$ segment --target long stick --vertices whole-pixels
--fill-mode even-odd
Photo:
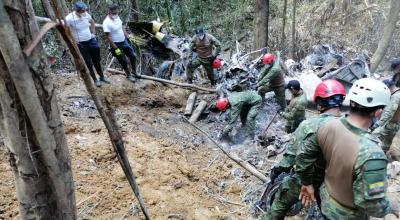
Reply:
[[[274,120],[278,114],[278,113],[277,111],[269,123],[265,129],[264,127],[264,129],[261,133],[261,135],[264,135],[272,124]]]
[[[215,144],[222,152],[232,160],[235,162],[250,173],[259,179],[264,182],[268,182],[268,178],[263,174],[259,171],[253,166],[247,162],[243,160],[236,155],[232,154],[224,149],[224,148],[211,137],[204,131],[200,128],[194,124],[192,123],[184,117],[181,118],[185,119],[185,121],[191,125],[199,131]]]
[[[144,215],[146,220],[150,220],[150,218],[143,199],[140,194],[138,187],[127,156],[125,150],[124,143],[121,135],[118,129],[118,125],[115,119],[113,110],[110,106],[108,102],[106,102],[104,107],[101,97],[97,94],[96,89],[93,84],[89,72],[77,47],[77,46],[73,40],[70,32],[66,29],[64,25],[60,24],[57,28],[67,45],[70,51],[75,64],[77,70],[82,78],[87,89],[92,98],[101,117],[107,129],[115,152],[116,152],[118,160],[137,199]],[[53,0],[53,8],[55,11],[57,16],[61,21],[61,16],[59,10],[58,12],[57,3]]]
[[[175,85],[180,87],[194,89],[212,93],[216,93],[217,92],[215,89],[211,89],[205,88],[190,84],[184,83],[180,83],[169,80],[162,79],[145,75],[140,75],[139,77],[143,79],[155,81],[159,82],[164,83]],[[110,68],[106,68],[108,72],[112,72],[120,74],[126,74],[122,71]]]

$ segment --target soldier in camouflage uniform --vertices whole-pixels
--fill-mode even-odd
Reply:
[[[390,105],[386,106],[380,119],[377,123],[378,127],[372,133],[381,140],[383,144],[383,148],[384,152],[388,151],[392,144],[392,140],[400,128],[400,123],[396,117],[396,113],[400,105],[400,88],[398,88],[392,80],[384,80],[383,82],[389,87],[391,94],[390,101]],[[400,149],[396,146],[393,147],[396,148],[391,150],[391,155],[394,159],[399,160],[400,158]]]
[[[282,160],[272,168],[270,176],[272,184],[282,172],[289,173],[293,170],[296,160],[296,156],[300,143],[310,134],[314,133],[318,129],[319,125],[327,121],[340,116],[340,110],[345,94],[345,90],[342,84],[335,80],[327,80],[320,83],[316,88],[314,95],[314,101],[316,102],[318,109],[322,114],[317,117],[308,119],[302,122],[300,125],[292,135],[287,149],[283,156]],[[261,219],[270,220],[280,220],[284,218],[295,204],[297,203],[301,185],[299,178],[295,172],[290,176],[285,178],[282,183],[275,196],[275,198],[271,206],[267,211],[267,214]],[[313,183],[317,188],[321,184],[324,176],[323,161],[321,160],[315,162],[314,168],[317,174],[313,176]]]
[[[234,127],[239,116],[245,130],[250,136],[254,137],[255,127],[256,122],[255,121],[259,108],[261,104],[261,97],[254,91],[244,91],[242,92],[234,92],[229,94],[227,98],[221,98],[217,100],[216,106],[219,110],[224,111],[230,108],[230,116],[229,123],[223,131],[222,136],[227,137]]]
[[[369,78],[364,78],[355,82],[349,92],[350,108],[350,114],[346,117],[330,120],[320,126],[316,132],[308,136],[301,144],[296,159],[296,171],[302,184],[299,197],[306,206],[316,201],[314,192],[313,179],[315,175],[315,162],[322,159],[325,163],[325,173],[324,182],[320,188],[321,209],[325,219],[344,219],[351,220],[368,219],[369,216],[382,217],[391,212],[398,214],[397,208],[392,209],[392,205],[386,197],[387,183],[386,172],[387,160],[380,146],[379,141],[372,135],[368,131],[374,117],[379,117],[382,108],[390,102],[390,91],[382,82]]]
[[[196,35],[192,39],[190,46],[191,51],[195,51],[197,54],[189,63],[187,67],[187,79],[190,84],[193,80],[193,73],[195,69],[201,65],[205,68],[209,79],[212,85],[216,85],[216,81],[214,75],[214,71],[212,65],[214,60],[220,53],[221,49],[221,45],[220,41],[210,34],[206,34],[202,27],[198,27],[196,30]],[[215,47],[215,52],[213,52],[213,47]]]
[[[285,92],[285,88],[284,84],[285,84],[284,78],[281,67],[279,62],[273,54],[265,54],[262,59],[262,62],[265,66],[260,70],[260,74],[257,81],[257,91],[260,96],[264,99],[267,92],[273,91],[278,104],[280,105],[281,110],[284,110],[286,106]]]
[[[285,111],[281,113],[281,116],[286,119],[286,122],[285,129],[287,133],[291,133],[294,132],[299,125],[305,118],[305,110],[307,106],[307,98],[305,93],[302,88],[301,90],[300,83],[298,80],[292,80],[287,84],[286,88],[287,90],[288,88],[292,95],[292,98],[288,106]]]

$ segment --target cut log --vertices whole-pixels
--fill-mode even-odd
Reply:
[[[223,153],[236,163],[253,175],[265,183],[268,182],[268,178],[261,172],[254,167],[254,166],[240,158],[238,156],[227,151],[216,141],[212,138],[204,131],[200,128],[185,118],[183,117],[188,123],[198,130],[204,135],[212,141]]]
[[[218,92],[214,89],[210,89],[201,87],[191,84],[174,82],[174,81],[162,79],[154,77],[144,75],[140,75],[139,78],[160,82],[178,86],[184,88],[193,89],[211,93],[215,93]],[[108,68],[107,71],[113,73],[121,74],[125,74],[124,72],[116,69]]]
[[[207,102],[203,100],[202,100],[197,107],[193,113],[189,120],[189,122],[193,123],[197,121],[203,111],[206,107],[207,106]]]
[[[187,101],[187,102],[184,114],[186,116],[191,115],[193,110],[196,99],[197,92],[196,94],[196,92],[192,92],[194,93],[191,93]]]

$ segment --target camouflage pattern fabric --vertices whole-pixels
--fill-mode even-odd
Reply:
[[[229,132],[233,129],[239,117],[240,117],[242,124],[245,128],[245,132],[246,131],[252,134],[254,133],[255,127],[256,122],[255,121],[259,108],[261,104],[261,97],[254,91],[245,91],[241,92],[234,92],[228,95],[228,99],[230,104],[230,118],[229,122],[227,126],[224,130],[224,133]]]
[[[287,133],[291,133],[294,132],[299,125],[305,118],[305,110],[307,106],[307,98],[305,92],[301,89],[298,93],[294,95],[285,111],[285,112],[282,113],[282,117],[286,119],[286,123],[285,128]]]
[[[323,184],[321,188],[320,195],[322,201],[321,206],[322,213],[326,219],[346,219],[350,220],[367,219],[366,216],[382,217],[391,211],[391,206],[386,196],[387,181],[386,174],[386,170],[387,160],[385,155],[382,150],[378,140],[368,132],[353,126],[343,116],[340,120],[347,128],[359,136],[360,151],[355,164],[353,174],[354,178],[353,185],[353,193],[354,205],[356,208],[352,209],[345,207],[334,200],[327,191]],[[309,181],[315,174],[313,162],[324,157],[317,142],[316,134],[310,136],[311,141],[305,141],[300,147],[296,160],[296,172],[299,176],[302,185],[309,185],[313,182]]]
[[[383,149],[385,152],[388,151],[392,144],[392,142],[396,134],[400,128],[400,123],[393,122],[392,120],[397,110],[400,105],[400,91],[398,90],[391,95],[391,101],[389,105],[385,107],[385,108],[379,121],[377,122],[378,126],[373,132],[373,134],[381,140],[383,144]],[[400,154],[396,156],[400,157]],[[400,147],[395,146],[398,148]]]
[[[274,62],[273,66],[267,65],[266,65],[260,70],[260,74],[257,81],[257,91],[260,96],[264,99],[266,93],[269,92],[273,91],[275,93],[275,97],[277,102],[283,111],[284,108],[285,110],[286,104],[285,93],[284,80],[279,80],[278,79],[277,84],[272,83],[271,81],[275,81],[276,78],[281,78],[283,79],[283,75],[279,62]]]
[[[329,120],[337,117],[331,114],[323,113],[317,117],[308,119],[302,122],[300,125],[292,135],[287,149],[282,159],[273,169],[279,172],[287,172],[294,167],[299,146],[309,135],[316,132],[319,126]],[[262,219],[269,220],[273,220],[284,219],[284,218],[290,210],[292,206],[298,202],[298,198],[301,186],[299,177],[295,172],[295,174],[284,179],[281,186],[276,194],[275,198],[271,207]],[[314,169],[319,171],[319,174],[314,176],[312,182],[317,190],[323,180],[324,174],[324,169],[317,165]]]
[[[214,71],[212,67],[213,62],[215,58],[218,54],[220,54],[221,49],[221,45],[220,41],[216,39],[213,35],[209,34],[207,34],[208,39],[215,48],[214,55],[206,58],[201,58],[197,56],[193,57],[191,61],[188,63],[187,70],[187,77],[189,81],[193,81],[193,72],[201,65],[203,66],[206,71],[207,75],[209,79],[214,85],[215,81],[214,76]],[[190,44],[190,49],[191,51],[195,50],[195,48],[196,36],[193,36],[193,37]]]

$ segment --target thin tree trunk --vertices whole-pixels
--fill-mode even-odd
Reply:
[[[138,0],[131,0],[132,9],[134,12],[133,17],[133,21],[138,22],[139,22],[139,7]]]
[[[286,23],[287,7],[287,0],[284,0],[284,5],[282,17],[282,28],[281,45],[281,49],[284,49],[285,41],[285,31]]]
[[[181,27],[182,33],[186,34],[187,30],[186,25],[187,19],[186,21],[186,16],[184,4],[184,1],[180,0],[182,1],[179,1],[180,18]]]
[[[297,0],[293,0],[293,9],[292,26],[292,40],[291,55],[292,59],[295,59],[296,55],[296,23],[296,16]]]
[[[391,0],[389,10],[389,14],[384,26],[383,33],[383,34],[379,42],[377,49],[372,57],[371,62],[371,72],[375,72],[377,68],[381,62],[388,48],[395,30],[396,22],[398,21],[398,17],[400,10],[400,1],[398,0]]]
[[[17,198],[20,205],[20,218],[25,219],[75,219],[76,215],[74,191],[70,160],[63,127],[57,103],[57,99],[43,49],[40,45],[33,51],[30,57],[25,57],[22,51],[38,32],[38,27],[34,17],[33,9],[30,1],[20,0],[0,2],[0,112],[0,131],[4,136],[6,146],[10,154],[9,160],[14,174],[17,192]]]
[[[268,46],[268,32],[269,26],[268,28],[269,16],[269,0],[256,0],[255,10],[256,9],[254,20],[254,34],[253,49],[256,50],[263,48]]]

